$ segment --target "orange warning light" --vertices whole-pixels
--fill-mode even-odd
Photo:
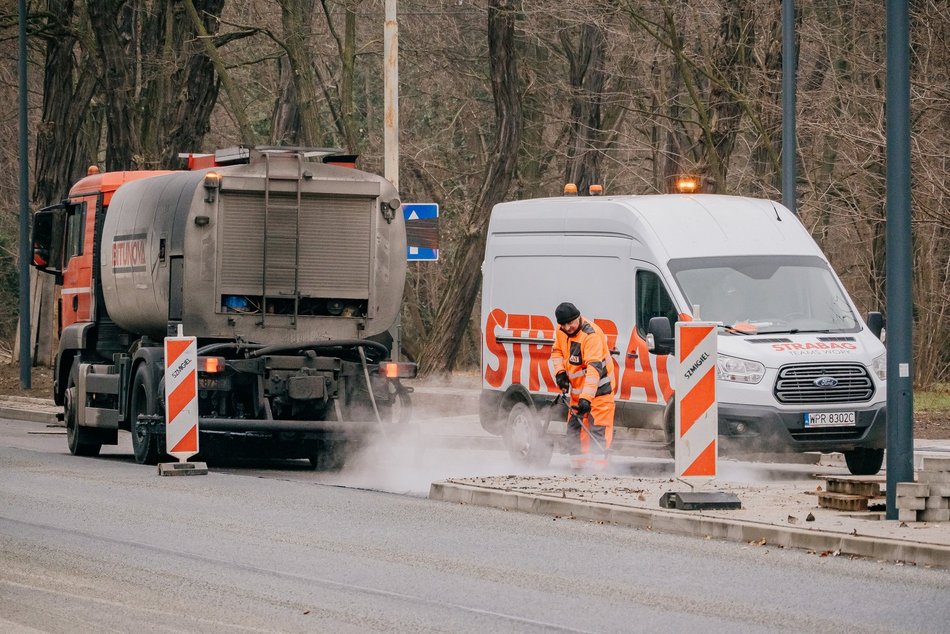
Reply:
[[[223,372],[225,368],[225,359],[222,357],[199,357],[199,369],[203,372],[213,374]]]
[[[576,195],[578,192],[577,185],[574,183],[565,183],[563,191],[564,195]]]
[[[417,364],[408,362],[381,362],[378,367],[378,373],[383,376],[390,379],[401,378],[414,378],[417,373]]]
[[[690,194],[699,192],[700,188],[700,181],[698,177],[694,176],[679,176],[674,180],[673,187],[673,192],[676,193]]]
[[[602,195],[603,193],[603,186],[598,184],[593,184],[589,186],[589,195],[593,196]]]

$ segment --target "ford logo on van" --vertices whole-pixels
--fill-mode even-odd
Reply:
[[[823,376],[816,378],[813,382],[817,387],[828,388],[836,387],[839,382],[836,378],[829,376]]]

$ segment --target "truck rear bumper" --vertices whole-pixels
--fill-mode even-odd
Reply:
[[[380,425],[375,421],[315,421],[293,420],[269,420],[222,418],[200,417],[199,422],[199,431],[230,432],[316,432],[354,434],[360,434],[371,433],[379,429]],[[165,423],[163,416],[141,416],[140,421],[146,424],[151,432],[157,432],[164,433]]]
[[[255,431],[262,432],[324,432],[347,433],[364,433],[374,431],[379,425],[374,421],[312,421],[290,420],[266,420],[219,418],[203,418],[199,418],[199,430],[228,432],[226,431],[239,432]]]

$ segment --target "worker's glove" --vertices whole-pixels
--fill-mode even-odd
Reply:
[[[591,405],[590,401],[584,398],[580,398],[578,402],[576,408],[578,413],[583,415],[589,413],[591,410]]]
[[[556,378],[556,382],[558,387],[562,392],[566,392],[570,389],[571,385],[569,377],[565,371],[557,372]]]

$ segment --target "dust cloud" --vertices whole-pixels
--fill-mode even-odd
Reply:
[[[336,474],[327,474],[323,481],[339,485],[413,495],[427,496],[432,482],[453,478],[502,475],[541,475],[564,474],[568,469],[566,460],[556,454],[548,468],[534,468],[516,464],[508,455],[501,438],[483,430],[478,419],[478,377],[453,377],[449,379],[427,379],[424,383],[414,382],[412,414],[408,423],[384,423],[378,432],[369,436],[359,450],[349,456],[343,470]]]

